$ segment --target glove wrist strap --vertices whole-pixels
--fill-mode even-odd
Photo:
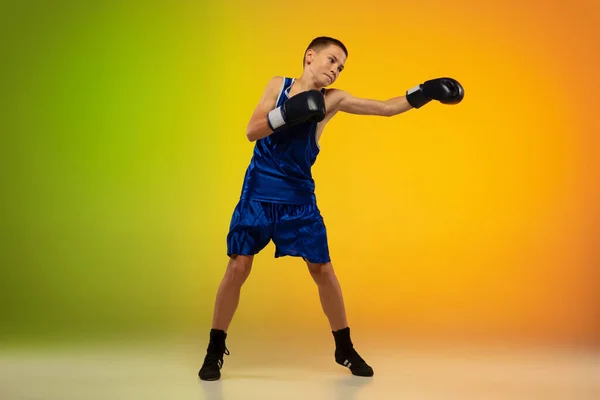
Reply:
[[[421,88],[421,85],[419,85],[406,91],[406,98],[409,104],[414,108],[420,108],[432,100],[426,97]]]
[[[274,131],[286,124],[284,117],[282,107],[277,107],[279,108],[274,109],[267,114],[267,120],[270,127],[273,131]]]

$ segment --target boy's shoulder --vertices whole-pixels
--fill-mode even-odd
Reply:
[[[270,92],[271,94],[278,93],[281,89],[285,81],[286,77],[282,76],[274,76],[269,79],[265,89],[266,92]]]
[[[325,97],[329,99],[341,99],[348,95],[349,94],[345,91],[341,89],[337,88],[326,88],[325,91]]]
[[[268,82],[268,85],[279,85],[283,84],[286,79],[292,79],[294,78],[289,78],[285,76],[281,76],[277,75],[278,76],[272,76]]]

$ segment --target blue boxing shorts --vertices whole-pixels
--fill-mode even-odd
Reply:
[[[330,261],[326,229],[323,219],[316,204],[305,204],[301,205],[273,203],[241,199],[236,206],[233,213],[227,238],[227,255],[253,255],[259,253],[272,239],[276,247],[274,258],[285,256],[294,256],[301,257],[311,263],[325,263]]]

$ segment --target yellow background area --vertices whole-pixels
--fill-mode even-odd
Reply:
[[[314,168],[318,200],[327,225],[333,262],[344,288],[352,326],[383,333],[388,327],[397,333],[466,338],[498,337],[511,339],[596,340],[600,325],[593,320],[598,308],[598,238],[594,236],[592,221],[597,221],[598,203],[592,199],[597,183],[598,122],[592,109],[598,54],[598,5],[546,2],[531,4],[515,1],[489,4],[473,1],[444,2],[440,1],[408,2],[375,1],[325,4],[297,8],[287,3],[261,2],[232,11],[223,65],[225,80],[220,91],[229,111],[222,135],[230,140],[222,177],[227,193],[219,203],[233,207],[252,145],[244,142],[244,127],[268,79],[273,75],[300,76],[302,52],[312,37],[329,34],[343,41],[349,52],[346,68],[334,86],[358,96],[383,100],[403,94],[405,90],[429,78],[448,76],[458,79],[467,90],[464,102],[454,107],[433,104],[390,119],[339,114],[326,128],[321,140],[321,152]],[[316,293],[301,261],[273,260],[271,245],[257,260],[243,297],[242,317],[252,321],[256,313],[271,315],[274,322],[282,312],[294,314],[290,327],[304,321],[313,325],[318,307]]]

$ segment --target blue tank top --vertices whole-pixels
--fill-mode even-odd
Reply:
[[[304,122],[285,128],[255,142],[254,152],[246,172],[242,188],[241,199],[288,204],[316,204],[315,185],[311,172],[311,168],[315,161],[320,150],[317,141],[317,122]],[[276,107],[280,107],[289,97],[289,91],[295,79],[291,78],[285,78],[278,97]]]

